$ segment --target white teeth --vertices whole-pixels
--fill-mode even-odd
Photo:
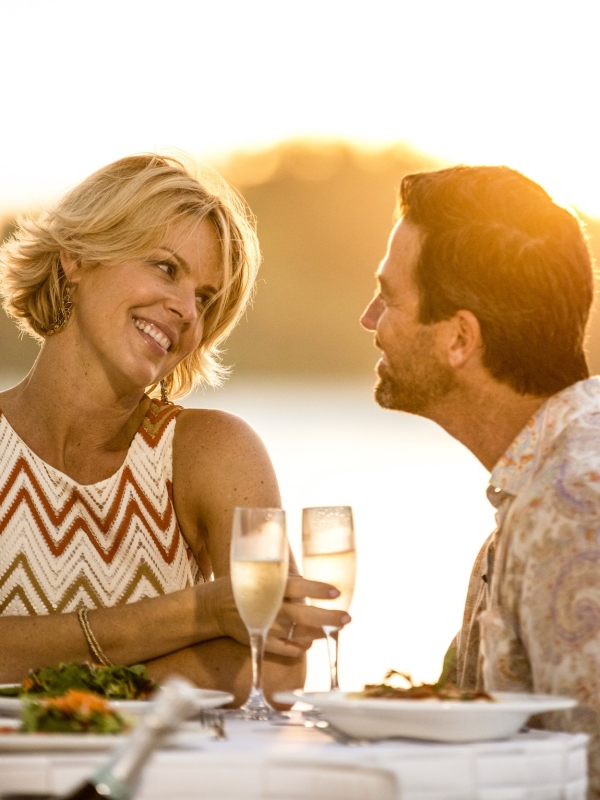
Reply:
[[[170,349],[171,343],[170,339],[163,334],[158,328],[148,323],[142,321],[138,319],[134,319],[134,325],[145,333],[150,336],[166,350]]]

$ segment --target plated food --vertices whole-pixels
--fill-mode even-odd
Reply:
[[[110,735],[90,733],[60,733],[56,732],[48,733],[43,732],[25,733],[20,729],[20,721],[15,719],[0,719],[0,752],[41,752],[48,751],[52,752],[91,751],[106,751],[115,749],[127,740],[127,734],[114,734]]]
[[[467,742],[508,738],[518,733],[530,716],[550,711],[566,710],[578,704],[574,699],[559,696],[509,693],[492,693],[493,702],[448,701],[432,702],[407,699],[365,698],[359,701],[345,692],[313,692],[276,693],[275,698],[278,702],[299,702],[311,704],[324,719],[352,738],[377,740],[398,737],[443,742]]]
[[[122,717],[120,713],[111,708],[108,701],[92,693],[71,690],[61,697],[29,697],[23,702],[20,719],[0,719],[0,751],[59,750],[97,750],[110,749],[122,742],[132,726],[132,722]]]
[[[374,684],[366,684],[361,692],[348,693],[348,698],[355,699],[372,699],[377,698],[393,700],[422,700],[445,701],[481,701],[494,702],[494,697],[484,691],[465,691],[442,679],[434,684],[414,684],[410,676],[390,669],[386,674],[386,680],[396,676],[404,680],[408,685],[407,687],[399,687],[388,683]]]
[[[60,697],[73,690],[81,692],[91,692],[108,702],[111,709],[129,717],[142,715],[148,709],[154,692],[158,689],[158,685],[151,680],[144,665],[103,667],[98,667],[77,662],[72,662],[53,667],[48,667],[33,671],[29,675],[21,684],[0,685],[0,715],[15,717],[20,716],[29,700],[44,697]],[[235,698],[229,693],[216,690],[196,689],[197,708],[215,708],[231,702]]]
[[[130,726],[120,713],[112,709],[106,700],[93,693],[74,690],[70,690],[62,697],[52,697],[28,698],[24,706],[21,717],[21,731],[27,733],[37,732],[52,733],[82,733],[117,734],[125,732]]]
[[[129,667],[120,665],[114,666],[97,666],[86,663],[71,662],[61,664],[57,667],[46,667],[30,672],[27,678],[20,684],[0,687],[0,697],[13,697],[36,696],[56,697],[64,695],[69,691],[92,692],[102,698],[113,700],[144,700],[149,698],[159,686],[150,678],[145,666],[140,664]]]
[[[0,742],[0,752],[77,751],[111,750],[126,740],[127,735],[139,722],[139,718],[153,705],[149,693],[159,688],[149,677],[144,666],[97,668],[87,664],[71,663],[33,671],[23,683],[0,686],[0,716]],[[184,723],[166,742],[166,746],[188,746],[202,739],[222,736],[222,726],[202,718]],[[192,688],[190,712],[221,706],[233,701],[233,695],[221,691]],[[88,685],[93,686],[94,691],[87,690]]]

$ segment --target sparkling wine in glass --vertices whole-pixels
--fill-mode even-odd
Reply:
[[[352,509],[347,506],[303,508],[302,533],[303,561],[303,574],[306,579],[324,582],[334,585],[341,593],[337,599],[312,601],[314,604],[324,608],[348,611],[353,597],[356,572],[356,553]],[[330,668],[331,690],[339,691],[338,674],[338,644],[339,628],[328,626],[322,626],[327,640]]]
[[[262,668],[265,639],[268,631],[274,622],[282,603],[288,576],[289,560],[289,548],[286,534],[285,513],[282,509],[260,508],[238,508],[234,509],[233,530],[231,545],[231,577],[234,597],[238,611],[249,633],[252,659],[252,687],[248,699],[237,713],[245,719],[266,720],[282,716],[267,703],[262,690]]]

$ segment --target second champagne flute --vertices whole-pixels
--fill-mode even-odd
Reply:
[[[267,703],[262,690],[262,668],[265,638],[277,615],[282,603],[287,582],[289,563],[289,548],[286,534],[285,513],[282,509],[262,508],[238,508],[234,510],[231,550],[231,578],[234,597],[238,611],[249,633],[252,659],[252,687],[248,699],[237,713],[245,719],[266,720],[282,716]]]
[[[353,518],[351,506],[335,506],[333,507],[316,507],[303,509],[302,530],[303,572],[306,579],[332,584],[341,592],[337,599],[313,601],[313,604],[324,608],[348,611],[353,597],[356,572],[356,557]],[[338,675],[338,645],[339,627],[323,626],[327,641],[329,657],[331,682],[330,688],[335,691],[339,690]]]

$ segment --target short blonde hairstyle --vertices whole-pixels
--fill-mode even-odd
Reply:
[[[97,171],[66,194],[54,209],[40,214],[37,218],[25,217],[18,220],[16,231],[0,250],[0,284],[5,311],[16,320],[21,329],[42,341],[51,334],[62,305],[66,278],[60,263],[60,250],[67,251],[82,265],[97,267],[107,263],[118,264],[135,257],[145,257],[160,244],[170,226],[181,219],[213,222],[221,250],[223,284],[206,309],[203,339],[197,349],[184,359],[166,379],[170,397],[182,397],[198,383],[218,385],[229,370],[220,363],[220,346],[235,326],[251,297],[260,260],[260,253],[253,217],[243,200],[215,173],[205,171],[199,181],[178,159],[145,153],[121,159]]]

